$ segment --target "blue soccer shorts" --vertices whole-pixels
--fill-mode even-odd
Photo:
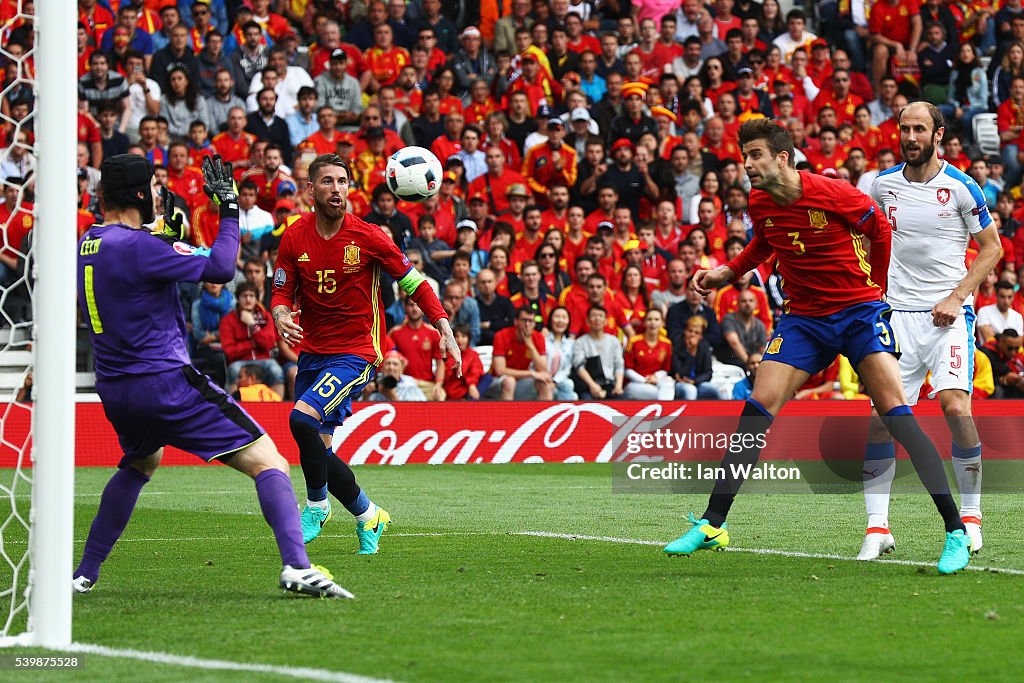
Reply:
[[[899,348],[896,337],[889,320],[892,310],[887,304],[878,301],[858,304],[829,315],[818,317],[790,314],[785,314],[780,320],[763,356],[763,360],[780,362],[814,374],[829,366],[839,354],[845,355],[856,369],[864,358],[872,353],[884,352],[899,356]]]
[[[328,433],[341,424],[352,412],[351,397],[358,394],[362,389],[376,374],[375,365],[358,356],[349,354],[326,355],[303,352],[299,355],[295,389],[296,403],[300,400],[317,409],[323,421],[323,432]]]

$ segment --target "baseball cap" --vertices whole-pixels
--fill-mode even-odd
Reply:
[[[488,200],[487,194],[483,190],[478,190],[478,191],[471,193],[468,199],[469,204],[470,203],[478,201],[486,203]]]
[[[274,206],[274,212],[282,210],[293,210],[297,207],[294,202],[288,199],[279,199]]]
[[[546,102],[542,102],[537,109],[537,118],[550,118],[552,114],[552,111],[550,107]]]
[[[812,42],[811,46],[812,50],[818,48],[828,48],[828,43],[825,39],[821,38],[817,38]]]
[[[561,118],[557,117],[552,117],[547,120],[548,127],[556,126],[560,127],[564,127],[564,122]]]
[[[340,48],[335,48],[332,52],[330,56],[331,59],[344,60],[348,60],[348,54],[344,49]]]
[[[379,138],[385,138],[386,136],[383,128],[378,126],[374,126],[376,127],[371,127],[366,130],[365,135],[367,140]]]
[[[614,224],[610,221],[600,221],[596,227],[597,231],[605,230],[614,231]]]
[[[571,120],[574,121],[580,120],[581,121],[590,121],[591,117],[588,110],[584,107],[578,107],[573,109],[571,113]]]
[[[619,138],[612,144],[611,151],[613,152],[621,148],[628,148],[634,150],[635,148],[633,142],[627,138]]]
[[[457,230],[469,229],[475,231],[473,232],[478,232],[478,228],[474,220],[468,219],[463,219],[457,223]]]
[[[351,146],[354,145],[354,134],[350,133],[340,133],[336,142],[336,146],[341,145],[347,145]]]
[[[288,180],[281,180],[277,185],[276,190],[278,194],[289,193],[295,193],[297,190],[296,185],[292,181]]]
[[[458,174],[452,171],[449,171],[444,174],[443,179],[445,181],[449,181],[456,182],[458,179]]]
[[[85,179],[88,177],[88,173],[84,167],[82,167],[77,169],[77,177],[80,179]]]
[[[403,354],[396,350],[392,350],[384,353],[384,359],[396,359],[404,365],[408,363],[407,359]]]
[[[749,67],[744,66],[739,68],[736,72],[737,76],[745,76],[743,75],[752,76],[754,71]]]
[[[642,243],[638,240],[632,239],[627,241],[623,247],[623,254],[627,253],[633,250],[641,250],[646,247],[646,244]]]
[[[520,55],[521,62],[531,61],[536,63],[538,61],[535,55],[529,52],[525,52]]]
[[[515,183],[509,185],[506,191],[506,196],[515,196],[528,197],[529,194],[525,185],[521,183]]]
[[[478,28],[475,26],[470,25],[465,28],[461,33],[460,37],[481,37],[481,34]]]

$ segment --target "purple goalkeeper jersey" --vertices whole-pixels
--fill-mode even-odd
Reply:
[[[95,351],[95,371],[98,379],[110,379],[120,376],[160,373],[191,364],[186,342],[187,329],[178,293],[177,282],[228,282],[233,276],[239,238],[237,218],[221,218],[219,235],[210,249],[199,249],[185,243],[119,224],[92,226],[80,240],[77,271],[79,304],[89,327]]]

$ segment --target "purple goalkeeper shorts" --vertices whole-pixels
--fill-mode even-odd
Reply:
[[[208,461],[228,456],[251,444],[266,433],[229,395],[192,366],[184,366],[178,369],[151,375],[126,375],[115,379],[97,380],[96,387],[108,419],[114,427],[124,454],[118,467],[124,467],[134,460],[146,457],[168,444]]]

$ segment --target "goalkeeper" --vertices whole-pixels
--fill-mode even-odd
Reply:
[[[155,219],[154,167],[144,157],[119,154],[103,161],[99,196],[106,223],[91,227],[80,241],[77,271],[80,306],[89,323],[96,361],[96,388],[125,455],[105,488],[79,564],[73,575],[73,588],[81,594],[90,591],[98,580],[100,567],[129,521],[140,492],[159,466],[165,444],[193,453],[207,462],[217,460],[254,478],[259,505],[276,538],[283,563],[279,584],[288,591],[320,597],[352,598],[326,572],[310,564],[302,539],[297,503],[288,473],[289,467],[268,435],[238,404],[190,364],[185,342],[185,323],[177,292],[177,282],[226,282],[232,278],[239,240],[237,199],[230,167],[217,156],[203,159],[204,190],[219,207],[220,231],[211,249],[198,249],[180,240],[183,229],[181,215],[170,210],[160,234],[153,235],[142,227]],[[164,206],[173,206],[174,196],[165,190]]]

